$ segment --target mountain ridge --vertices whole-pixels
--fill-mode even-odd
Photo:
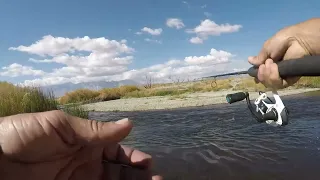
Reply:
[[[112,88],[121,86],[126,85],[139,85],[139,83],[135,81],[131,80],[123,80],[119,81],[98,81],[92,82],[76,83],[78,84],[72,83],[66,83],[57,85],[43,86],[42,86],[39,88],[46,92],[53,92],[54,96],[56,97],[60,97],[64,95],[65,93],[79,89],[84,89],[82,88],[93,90],[97,90],[105,88]]]

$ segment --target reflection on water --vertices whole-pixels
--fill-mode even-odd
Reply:
[[[161,111],[104,113],[92,112],[90,118],[101,120],[116,120],[124,117],[128,117],[134,120],[134,127],[132,132],[123,144],[132,146],[153,155],[156,172],[164,175],[165,179],[194,179],[198,180],[207,179],[257,179],[261,180],[268,179],[320,179],[320,139],[320,110],[320,97],[309,94],[282,98],[290,111],[290,124],[284,127],[274,127],[257,123],[252,117],[245,103],[218,105],[203,107]]]

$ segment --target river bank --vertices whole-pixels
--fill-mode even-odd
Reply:
[[[83,105],[84,108],[90,111],[135,111],[156,110],[171,109],[189,107],[203,106],[217,104],[226,103],[225,95],[232,93],[239,92],[239,91],[226,90],[224,91],[211,92],[195,93],[188,93],[176,96],[160,96],[137,98],[131,98],[114,100],[110,101],[100,102],[88,104]],[[298,89],[287,89],[278,91],[279,95],[282,96],[292,95],[299,94],[307,92],[320,90],[319,88],[302,88]],[[257,98],[259,96],[258,92],[250,92],[250,98],[253,99]],[[272,95],[271,92],[268,92],[268,96]]]

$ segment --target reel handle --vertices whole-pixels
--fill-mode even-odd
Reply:
[[[297,59],[285,60],[277,62],[279,73],[281,78],[291,77],[300,76],[320,76],[320,56],[307,56]],[[258,71],[259,66],[254,66],[248,69],[248,74],[253,77],[257,77]]]
[[[238,93],[228,94],[226,95],[226,99],[229,104],[231,104],[235,102],[241,101],[247,98],[249,95],[247,92],[236,92]]]

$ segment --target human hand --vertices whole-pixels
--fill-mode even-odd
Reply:
[[[8,180],[25,179],[24,180],[94,180],[142,179],[158,180],[162,177],[151,175],[151,156],[139,151],[117,144],[127,136],[132,128],[132,124],[127,118],[116,122],[102,122],[82,119],[68,115],[60,111],[50,111],[41,113],[23,114],[11,116],[0,119],[0,175],[1,179]],[[134,167],[130,168],[110,163],[102,163],[103,160],[125,164]]]
[[[256,79],[255,79],[257,83],[260,82],[265,86],[270,88],[277,89],[285,88],[292,85],[298,81],[301,77],[295,77],[283,79],[279,76],[278,67],[276,62],[283,60],[287,60],[299,58],[310,55],[320,55],[320,18],[314,18],[309,20],[308,20],[285,28],[276,33],[276,34],[265,42],[260,52],[257,56],[249,57],[248,59],[250,63],[254,65],[259,66],[258,75]]]

